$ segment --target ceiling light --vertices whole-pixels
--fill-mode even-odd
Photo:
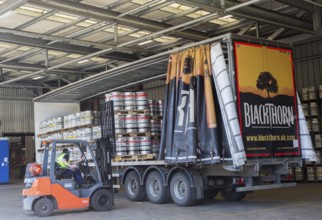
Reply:
[[[90,60],[87,59],[83,60],[80,61],[76,63],[80,64],[85,63],[89,61]]]
[[[226,19],[233,17],[232,15],[227,15],[221,18]]]
[[[152,40],[147,40],[149,41],[145,41],[138,44],[138,45],[142,45],[147,44],[153,42]]]
[[[44,78],[44,76],[37,76],[31,79],[36,80]]]

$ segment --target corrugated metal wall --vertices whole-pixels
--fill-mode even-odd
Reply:
[[[34,112],[32,99],[33,95],[32,90],[24,89],[18,89],[0,88],[0,118],[1,126],[0,128],[2,133],[30,133],[34,132]]]
[[[316,38],[308,41],[303,42],[294,44],[293,46],[294,52],[293,50],[295,77],[298,91],[301,93],[303,87],[316,86],[317,90],[320,84],[322,86],[322,38]]]
[[[163,100],[164,98],[164,93],[166,84],[164,80],[157,80],[143,85],[143,90],[147,92],[148,93],[148,97],[149,99],[158,100]]]

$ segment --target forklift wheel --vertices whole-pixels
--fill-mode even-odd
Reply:
[[[107,189],[100,189],[94,193],[91,199],[91,204],[93,209],[97,211],[107,211],[111,209],[113,205],[113,195],[111,191]]]
[[[34,210],[35,214],[41,217],[43,217],[50,216],[52,213],[54,208],[53,203],[49,198],[45,197],[43,197],[35,202],[33,212]]]

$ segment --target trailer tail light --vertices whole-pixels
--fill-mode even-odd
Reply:
[[[233,178],[233,184],[236,185],[241,185],[245,184],[245,179],[240,177],[235,177],[237,178]]]

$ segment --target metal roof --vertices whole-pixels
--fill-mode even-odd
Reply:
[[[34,87],[38,94],[45,94],[34,100],[53,101],[79,101],[87,97],[126,85],[142,82],[148,78],[164,74],[168,52],[175,48],[221,35],[230,32],[242,35],[258,37],[274,40],[294,41],[320,34],[322,0],[306,0],[302,1],[286,0],[227,0],[223,1],[201,0],[53,0],[0,0],[0,87]],[[138,67],[137,64],[149,60],[150,64]],[[56,88],[56,92],[47,92]]]

